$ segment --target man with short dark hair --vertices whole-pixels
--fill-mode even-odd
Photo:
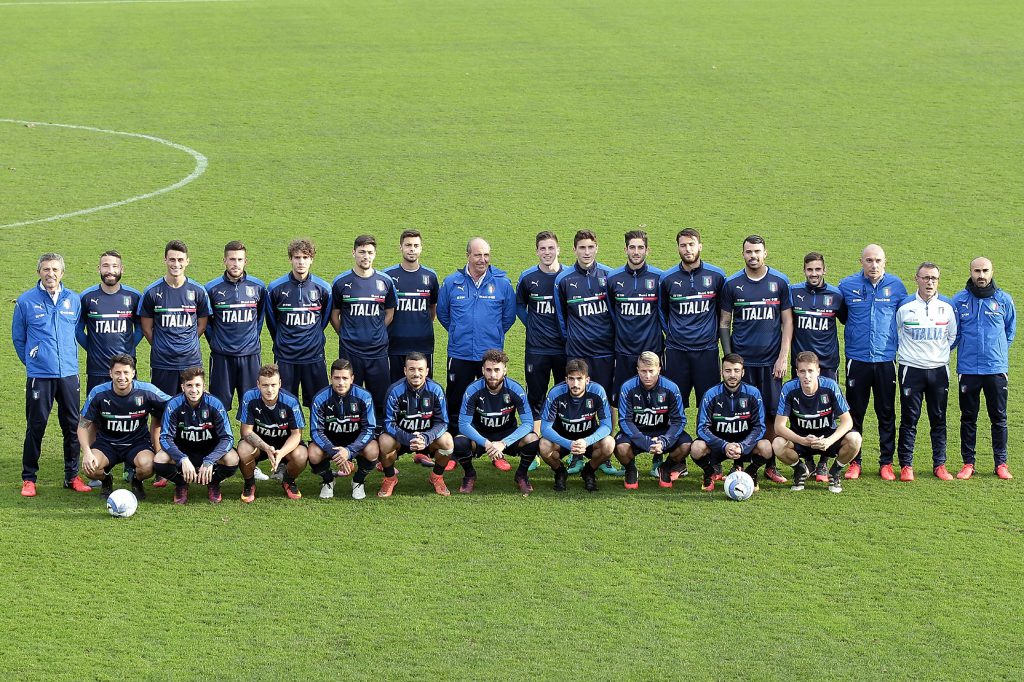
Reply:
[[[111,471],[119,462],[131,471],[131,488],[139,502],[146,497],[142,482],[153,474],[153,459],[158,450],[162,416],[170,396],[151,383],[136,381],[136,359],[128,354],[116,354],[111,360],[110,381],[94,388],[87,397],[76,434],[83,453],[83,469],[88,476],[101,482],[101,494],[105,497],[110,495],[113,489]]]
[[[78,343],[86,352],[87,383],[86,392],[90,392],[94,387],[110,380],[110,360],[115,354],[124,353],[135,357],[137,345],[143,337],[138,312],[138,306],[141,296],[140,292],[121,283],[124,270],[121,254],[114,250],[109,250],[100,255],[98,268],[100,283],[83,290],[80,295],[81,313],[76,332]]]
[[[307,239],[294,239],[287,245],[291,268],[289,273],[271,282],[268,288],[267,326],[273,340],[273,355],[280,372],[281,386],[288,393],[297,398],[301,395],[303,405],[310,406],[314,396],[328,384],[324,351],[326,340],[324,331],[329,322],[332,308],[331,285],[310,271],[317,251],[313,242]]]
[[[677,477],[687,475],[686,457],[689,453],[692,439],[684,430],[686,422],[682,398],[676,385],[662,375],[660,357],[652,351],[644,351],[637,359],[635,376],[623,384],[618,397],[619,433],[616,437],[615,455],[625,467],[625,489],[638,489],[638,471],[634,460],[639,452],[649,452],[661,462],[659,467],[660,487],[670,488]]]
[[[1013,298],[995,283],[992,261],[978,256],[970,262],[970,275],[965,288],[953,297],[952,303],[958,318],[957,335],[957,372],[959,379],[959,404],[961,412],[960,438],[963,466],[956,478],[963,480],[969,479],[975,473],[977,422],[982,391],[991,425],[991,437],[996,475],[1003,480],[1013,479],[1007,464],[1007,413],[1009,349],[1016,335],[1016,313]]]
[[[870,244],[862,250],[860,261],[862,270],[841,280],[838,286],[844,297],[845,315],[838,318],[845,324],[846,396],[850,406],[854,430],[863,434],[863,420],[873,393],[875,415],[878,422],[880,475],[885,462],[892,462],[896,444],[896,363],[897,337],[894,321],[897,308],[907,295],[907,290],[899,278],[886,272],[886,258],[884,250],[876,244]],[[862,458],[859,452],[845,473],[845,479],[857,479],[861,476]]]
[[[797,378],[784,384],[775,419],[775,431],[778,435],[771,444],[777,458],[794,467],[794,482],[791,489],[795,491],[803,490],[811,469],[804,460],[820,455],[824,463],[831,457],[835,457],[834,463],[827,471],[828,490],[834,493],[842,492],[842,469],[853,459],[860,447],[861,435],[852,429],[852,420],[847,403],[836,381],[821,375],[818,357],[812,351],[802,351],[796,356]]]
[[[941,480],[952,481],[953,477],[946,468],[946,411],[948,400],[949,376],[948,366],[951,348],[955,345],[957,330],[957,316],[949,299],[938,293],[940,270],[934,263],[924,262],[918,267],[915,278],[918,286],[917,293],[904,299],[896,313],[899,366],[898,377],[901,391],[898,453],[901,481],[914,481],[913,456],[917,425],[923,400],[927,404],[932,452],[932,467],[934,475]],[[882,479],[895,480],[891,459],[882,463]]]
[[[373,264],[376,254],[376,239],[371,235],[360,235],[354,240],[353,257],[353,268],[337,276],[332,284],[332,299],[331,324],[339,335],[339,357],[351,361],[355,382],[368,390],[372,394],[377,420],[382,421],[388,387],[391,383],[388,356],[388,327],[392,321],[396,305],[394,282],[390,276],[375,270]]]
[[[467,494],[473,491],[476,479],[476,472],[472,462],[473,458],[483,455],[488,456],[496,468],[502,471],[512,470],[505,455],[520,454],[520,463],[514,478],[517,486],[523,495],[529,495],[533,489],[528,478],[528,471],[538,453],[538,436],[532,431],[534,419],[525,392],[520,384],[507,377],[508,356],[502,350],[490,349],[484,353],[482,364],[483,378],[470,385],[465,394],[460,411],[460,434],[454,440],[454,456],[464,468],[465,474],[459,492]]]
[[[162,476],[175,484],[174,504],[185,505],[188,499],[188,485],[192,483],[208,486],[208,498],[213,505],[222,501],[220,483],[237,472],[239,460],[237,453],[233,448],[234,439],[226,409],[217,397],[205,391],[205,373],[201,366],[185,369],[180,375],[182,392],[169,401],[164,410],[160,435],[161,450],[153,458],[153,467]]]
[[[758,490],[758,471],[772,455],[772,443],[765,438],[765,412],[761,393],[756,387],[743,383],[744,359],[736,353],[728,353],[722,358],[721,367],[722,382],[708,390],[705,394],[698,412],[697,440],[691,444],[690,455],[703,471],[702,489],[709,492],[714,489],[715,465],[725,461],[732,461],[734,470],[742,470],[749,474]]]
[[[435,382],[427,377],[427,360],[421,353],[413,352],[405,357],[405,379],[392,385],[387,396],[385,421],[383,431],[379,436],[380,462],[384,476],[378,496],[384,499],[391,496],[398,481],[394,463],[401,454],[419,453],[432,455],[433,465],[429,480],[437,495],[450,496],[443,475],[453,453],[454,443],[448,427],[444,390]]]
[[[276,364],[265,364],[260,368],[257,387],[247,391],[239,405],[237,418],[240,423],[241,440],[237,448],[243,480],[242,502],[251,503],[255,498],[255,478],[253,473],[258,461],[268,458],[272,471],[281,468],[282,489],[290,500],[301,500],[301,493],[295,481],[307,464],[307,449],[302,440],[302,430],[305,426],[302,408],[295,396],[282,388],[280,370]]]
[[[448,332],[448,381],[446,391],[448,426],[454,436],[458,431],[458,411],[467,387],[481,376],[481,360],[484,352],[492,348],[503,349],[505,335],[516,320],[516,296],[510,280],[505,272],[490,265],[490,246],[483,238],[475,237],[467,243],[467,265],[445,278],[440,290],[437,308],[437,318]]]
[[[212,307],[206,334],[210,349],[210,372],[209,393],[216,396],[226,410],[231,409],[235,393],[241,399],[244,393],[255,386],[261,362],[261,334],[266,314],[267,292],[263,282],[247,273],[247,250],[244,243],[236,240],[226,244],[224,248],[224,274],[205,285]]]
[[[200,340],[206,330],[208,319],[212,312],[207,291],[200,283],[186,276],[185,271],[189,264],[188,248],[181,240],[172,240],[166,244],[164,254],[166,274],[146,287],[141,296],[138,312],[143,333],[151,346],[150,360],[152,383],[165,393],[173,396],[181,391],[179,377],[181,370],[202,364]]]
[[[539,449],[541,457],[554,471],[554,491],[565,492],[568,473],[561,457],[572,455],[587,459],[580,472],[586,491],[591,492],[597,491],[596,468],[613,456],[615,441],[611,435],[612,425],[611,411],[605,390],[599,383],[591,381],[586,361],[576,358],[567,361],[566,380],[552,388],[548,395],[542,417],[541,439]]]
[[[64,486],[78,492],[88,492],[92,489],[77,477],[80,453],[76,433],[76,425],[79,419],[80,382],[78,375],[76,328],[81,313],[79,295],[61,285],[65,267],[63,256],[56,253],[44,253],[37,262],[38,284],[19,296],[15,304],[12,325],[12,340],[19,359],[26,368],[27,376],[25,395],[26,432],[24,441],[21,496],[36,497],[36,484],[42,441],[55,399],[58,406],[58,418],[63,437],[64,471]]]
[[[538,264],[524,271],[519,277],[517,287],[517,314],[526,331],[525,352],[524,362],[527,394],[531,411],[535,420],[534,429],[539,430],[540,416],[552,377],[555,384],[564,381],[565,355],[565,342],[554,306],[554,282],[564,268],[559,262],[559,245],[557,236],[552,231],[541,231],[536,236],[535,242]]]
[[[663,334],[659,312],[659,286],[661,271],[648,263],[648,237],[646,232],[638,229],[625,232],[625,242],[626,264],[610,273],[607,282],[610,311],[615,330],[615,365],[611,395],[617,396],[623,384],[636,375],[637,360],[640,354],[647,351],[660,355],[663,351]]]
[[[428,360],[428,376],[432,377],[434,342],[433,322],[436,318],[439,284],[436,272],[420,262],[423,245],[419,230],[407,229],[401,233],[399,242],[402,259],[398,264],[383,270],[393,280],[397,304],[389,331],[389,350],[390,384],[404,378],[404,358],[410,352],[421,352]]]
[[[351,488],[353,500],[365,499],[365,478],[375,466],[379,455],[379,447],[375,439],[377,424],[372,396],[368,391],[354,384],[354,373],[351,362],[346,359],[337,359],[331,365],[331,385],[316,395],[311,408],[310,425],[311,440],[308,446],[308,458],[311,470],[322,478],[320,499],[329,499],[334,497],[334,475],[330,465],[334,462],[342,476],[350,475],[355,465]]]
[[[788,368],[793,329],[793,318],[788,279],[784,274],[766,265],[767,251],[764,239],[758,235],[750,235],[743,242],[744,268],[729,277],[723,288],[720,318],[720,334],[727,353],[736,353],[744,358],[744,381],[759,390],[768,419],[774,417],[781,391],[783,377]],[[785,483],[786,479],[776,469],[774,456],[769,451],[769,460],[765,469],[765,476],[776,483]],[[772,424],[766,424],[766,437],[769,444],[774,436]]]
[[[842,292],[835,286],[825,282],[826,269],[824,256],[817,252],[810,252],[804,256],[804,281],[790,286],[790,296],[794,322],[792,347],[794,358],[792,367],[794,378],[797,374],[795,356],[803,352],[814,352],[820,364],[820,376],[837,381],[840,361],[837,320],[845,314],[845,305]]]

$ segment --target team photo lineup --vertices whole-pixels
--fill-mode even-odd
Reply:
[[[554,231],[535,236],[537,264],[516,276],[492,264],[490,246],[482,236],[468,240],[465,266],[444,277],[420,262],[423,238],[415,229],[398,234],[401,263],[377,270],[377,239],[363,234],[353,241],[352,267],[329,282],[314,273],[316,246],[305,238],[288,243],[289,271],[268,284],[247,274],[248,250],[241,240],[223,246],[223,275],[203,285],[188,277],[189,245],[174,239],[164,247],[165,276],[138,290],[120,281],[125,263],[116,249],[98,256],[99,283],[78,293],[63,287],[64,257],[52,251],[37,259],[38,283],[17,299],[12,325],[13,346],[26,369],[26,418],[21,495],[34,498],[44,433],[54,404],[63,438],[64,488],[87,494],[98,488],[113,515],[130,515],[151,487],[171,486],[175,504],[187,504],[190,485],[204,486],[210,503],[222,502],[221,482],[240,473],[243,503],[255,501],[258,481],[274,480],[289,500],[302,499],[298,478],[307,467],[320,481],[320,499],[330,499],[341,480],[357,501],[366,498],[368,478],[376,474],[380,499],[396,493],[401,455],[429,470],[426,483],[440,496],[451,495],[444,474],[460,477],[459,494],[475,491],[477,459],[511,475],[510,488],[527,497],[535,490],[529,475],[543,463],[552,470],[555,491],[566,491],[569,475],[578,474],[586,491],[598,490],[597,473],[621,479],[626,490],[640,488],[639,456],[658,487],[669,488],[695,464],[705,492],[722,480],[728,497],[747,500],[765,479],[800,492],[812,479],[834,494],[865,472],[861,443],[877,438],[881,480],[913,482],[915,442],[923,406],[928,414],[931,474],[943,481],[970,479],[976,472],[976,435],[982,395],[990,424],[994,475],[1012,480],[1007,459],[1008,352],[1016,332],[1014,299],[995,284],[993,262],[982,255],[946,268],[946,281],[966,275],[966,284],[952,296],[940,295],[940,265],[926,261],[917,266],[911,287],[886,269],[886,251],[876,243],[864,246],[853,273],[829,283],[824,254],[808,252],[801,277],[791,279],[769,265],[766,239],[753,233],[740,246],[744,266],[733,274],[702,259],[702,234],[690,227],[676,234],[677,265],[663,270],[648,264],[648,234],[640,228],[624,233],[625,265],[613,268],[598,261],[598,235],[589,229],[574,232],[568,259]],[[961,460],[957,473],[947,468],[946,413],[951,386],[959,400]],[[434,380],[435,322],[448,332],[445,387]],[[517,322],[525,327],[525,355],[512,359],[504,352],[505,336]],[[136,375],[136,351],[144,337],[150,348],[150,381]],[[113,469],[120,464],[133,495],[114,491]],[[869,406],[877,418],[877,435],[863,433]],[[272,363],[260,342],[265,325],[272,342]],[[606,252],[616,253],[620,239],[601,238]],[[84,406],[78,357],[85,352]],[[326,327],[337,333],[337,360]],[[204,364],[200,338],[210,347]]]

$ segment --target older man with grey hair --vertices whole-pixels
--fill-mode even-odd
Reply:
[[[516,320],[516,296],[510,279],[505,272],[490,265],[490,244],[480,237],[474,237],[466,244],[467,265],[445,278],[439,292],[437,308],[437,318],[448,333],[447,353],[448,357],[446,398],[449,421],[449,431],[456,435],[459,411],[465,392],[471,383],[481,377],[481,363],[484,352],[490,349],[504,349],[504,336]]]
[[[58,405],[58,417],[63,436],[64,472],[64,487],[80,492],[87,492],[91,490],[78,476],[80,453],[77,437],[80,389],[77,352],[76,329],[80,314],[80,300],[77,294],[60,284],[66,267],[61,254],[51,252],[41,255],[37,263],[38,283],[17,298],[12,323],[12,339],[17,354],[27,371],[26,393],[26,432],[23,450],[22,496],[35,497],[42,441],[55,399]]]

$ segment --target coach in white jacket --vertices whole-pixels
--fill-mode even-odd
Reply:
[[[899,367],[898,376],[901,394],[901,413],[897,449],[901,481],[913,481],[914,477],[912,465],[917,426],[923,400],[927,401],[934,475],[942,480],[952,480],[953,476],[946,470],[946,411],[948,399],[950,351],[956,339],[957,318],[950,300],[938,294],[940,271],[934,263],[925,262],[918,267],[916,276],[917,292],[903,301],[898,308],[895,319],[897,330]],[[894,481],[895,475],[889,462],[888,471],[883,471],[882,478]]]

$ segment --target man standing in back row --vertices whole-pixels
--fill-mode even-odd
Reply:
[[[789,280],[784,274],[766,266],[767,249],[764,240],[760,235],[751,235],[744,240],[743,247],[744,268],[730,277],[723,286],[720,320],[720,334],[726,354],[735,353],[744,359],[743,382],[756,387],[762,398],[766,414],[765,439],[770,444],[774,437],[774,419],[781,393],[783,378],[788,368],[793,329],[793,320],[789,290]],[[777,469],[774,455],[770,453],[764,476],[777,483],[786,483],[785,479]]]
[[[959,399],[961,414],[961,451],[964,464],[957,477],[962,480],[970,479],[975,469],[977,425],[981,393],[984,392],[987,410],[991,424],[991,437],[997,477],[1006,480],[1012,479],[1007,462],[1007,394],[1009,365],[1008,350],[1015,337],[1016,317],[1014,301],[1010,295],[995,285],[992,262],[982,256],[971,261],[969,278],[965,288],[953,297],[952,304],[958,319],[957,340],[957,372],[960,384]]]
[[[76,334],[79,343],[87,355],[87,380],[86,395],[96,386],[110,380],[110,361],[114,355],[122,353],[135,356],[137,346],[143,335],[137,311],[141,292],[122,284],[123,266],[121,255],[117,251],[109,250],[101,254],[98,267],[100,283],[82,291],[80,297],[82,310]]]
[[[846,394],[854,424],[854,430],[863,435],[863,422],[872,392],[874,393],[874,409],[878,424],[880,465],[892,461],[895,452],[896,436],[895,400],[896,392],[896,357],[897,343],[895,321],[896,310],[907,295],[907,290],[899,278],[885,271],[886,257],[882,248],[875,244],[870,244],[863,249],[860,261],[863,270],[843,279],[839,285],[846,306],[845,317],[838,318],[845,324],[844,334],[846,361]],[[861,476],[862,458],[859,452],[845,473],[845,479],[857,479]]]
[[[428,360],[428,377],[432,377],[434,342],[433,322],[436,318],[436,312],[439,289],[438,277],[435,271],[421,264],[422,240],[420,232],[412,229],[406,229],[400,235],[401,262],[383,271],[393,279],[397,305],[389,330],[389,361],[390,383],[403,379],[405,356],[412,351],[422,353]]]
[[[446,394],[448,429],[453,437],[457,435],[459,411],[468,386],[481,377],[481,363],[484,353],[490,349],[504,349],[504,336],[516,321],[516,298],[511,282],[505,272],[490,265],[490,245],[483,238],[475,237],[467,243],[467,263],[465,267],[449,275],[442,284],[438,299],[437,318],[448,332],[448,381]]]
[[[151,347],[151,370],[152,384],[168,395],[173,396],[181,392],[180,373],[184,369],[202,365],[200,339],[205,332],[211,310],[207,291],[202,285],[186,276],[185,272],[189,263],[188,248],[182,241],[172,240],[166,244],[164,259],[167,274],[146,287],[141,298],[138,311],[142,330]]]

